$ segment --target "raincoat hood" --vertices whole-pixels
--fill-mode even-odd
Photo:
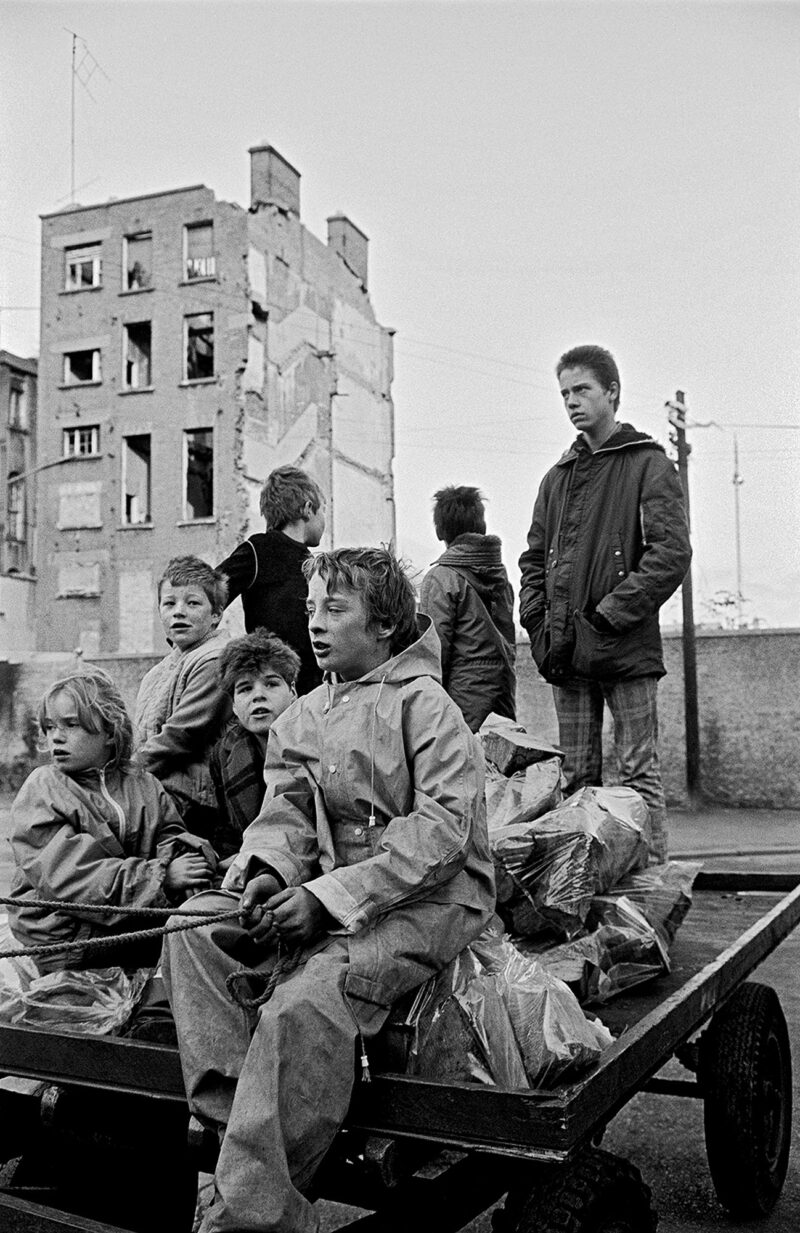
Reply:
[[[382,682],[396,684],[405,684],[423,676],[429,676],[441,684],[442,676],[440,644],[431,620],[428,616],[420,613],[417,617],[418,637],[412,644],[358,679],[358,683]],[[327,684],[349,685],[356,682],[339,682],[335,673],[326,673],[324,679]]]
[[[456,537],[448,546],[445,552],[440,556],[435,564],[459,568],[469,571],[470,578],[484,601],[495,592],[506,586],[507,578],[501,555],[502,544],[499,536],[470,532]]]
[[[653,449],[665,455],[664,447],[651,436],[636,429],[630,423],[620,422],[611,435],[594,454],[601,454],[633,447],[643,447]],[[589,451],[589,447],[583,435],[579,434],[555,465],[560,466],[573,462],[581,453]]]

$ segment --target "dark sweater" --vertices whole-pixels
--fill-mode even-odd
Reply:
[[[249,634],[261,626],[279,636],[297,651],[301,659],[301,667],[297,683],[298,695],[305,694],[322,682],[322,675],[316,663],[309,640],[306,607],[308,587],[302,572],[302,562],[311,555],[307,547],[280,531],[270,530],[264,533],[257,533],[241,544],[217,568],[227,576],[229,584],[228,604],[241,594],[246,629]]]

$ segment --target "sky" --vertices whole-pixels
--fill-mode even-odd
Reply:
[[[76,199],[83,204],[204,183],[224,200],[249,203],[249,146],[269,141],[301,172],[301,220],[324,240],[328,215],[343,210],[369,237],[369,287],[377,319],[395,330],[395,486],[399,551],[420,571],[440,552],[431,521],[431,494],[445,484],[477,484],[487,498],[487,529],[499,535],[514,587],[538,483],[574,437],[559,397],[554,368],[560,353],[577,343],[597,342],[614,352],[623,378],[620,417],[669,445],[665,403],[683,389],[688,406],[695,621],[712,624],[741,578],[742,618],[772,626],[800,627],[800,3],[609,2],[458,3],[326,0],[286,2],[100,0],[88,4],[0,1],[0,348],[35,355],[38,342],[40,216],[70,201],[72,33],[79,35],[74,154]],[[661,612],[665,624],[681,620],[678,595]]]

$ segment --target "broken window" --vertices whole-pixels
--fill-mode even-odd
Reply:
[[[66,248],[65,252],[66,264],[65,289],[69,291],[81,290],[101,286],[101,243],[95,243],[79,247]]]
[[[122,474],[122,489],[123,499],[122,522],[126,525],[148,524],[151,520],[151,438],[149,434],[138,434],[125,437],[123,441]]]
[[[184,376],[186,380],[199,380],[214,377],[214,338],[213,313],[202,313],[185,316],[185,372]]]
[[[191,280],[215,277],[214,239],[212,221],[184,226],[185,280]]]
[[[142,232],[125,237],[124,246],[124,290],[138,290],[149,288],[152,283],[152,232]]]
[[[127,389],[139,389],[151,386],[151,321],[131,323],[123,327],[124,335],[124,384]]]
[[[99,425],[64,428],[62,439],[62,456],[66,458],[97,455],[99,451]]]
[[[14,473],[9,473],[7,488],[7,513],[6,538],[22,543],[26,537],[25,498],[25,480]]]
[[[213,517],[214,509],[213,470],[213,430],[209,429],[188,430],[184,434],[185,497],[184,510],[184,517],[187,521]]]
[[[97,382],[101,380],[100,348],[96,349],[68,352],[64,354],[64,366],[63,383],[69,385]]]

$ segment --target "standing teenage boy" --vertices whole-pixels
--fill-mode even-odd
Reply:
[[[321,675],[310,646],[305,611],[307,585],[303,572],[303,564],[311,555],[309,549],[319,545],[325,529],[324,494],[312,478],[299,468],[286,465],[273,470],[263,485],[259,508],[265,520],[266,530],[252,535],[217,567],[228,579],[228,604],[241,594],[246,632],[265,627],[288,643],[300,655],[301,665],[296,684],[298,694],[306,693],[320,683]]]
[[[202,908],[240,902],[240,924],[213,925],[166,938],[164,974],[174,1012],[189,1103],[200,1120],[224,1135],[215,1178],[215,1198],[201,1225],[202,1233],[315,1233],[320,1221],[305,1192],[348,1111],[355,1082],[355,1056],[384,1024],[393,1001],[437,971],[479,934],[493,911],[494,892],[483,799],[483,763],[479,745],[439,683],[439,644],[426,616],[416,622],[414,590],[395,557],[381,549],[359,548],[320,554],[307,564],[309,632],[327,683],[291,706],[272,726],[267,750],[265,803],[224,881],[230,895],[206,894],[192,901]],[[252,973],[267,975],[276,964],[277,944],[290,948],[299,965],[283,973],[270,999],[248,1019],[226,991],[226,978],[244,965]]]
[[[620,398],[620,375],[611,353],[597,346],[579,346],[563,354],[556,368],[566,412],[580,435],[544,478],[536,498],[526,551],[521,555],[520,621],[530,635],[532,654],[543,677],[552,684],[568,791],[602,783],[602,727],[604,704],[612,711],[619,782],[638,791],[650,807],[653,854],[662,861],[667,855],[666,811],[657,750],[656,686],[664,670],[658,611],[683,581],[691,556],[685,505],[675,466],[651,437],[615,420]]]

